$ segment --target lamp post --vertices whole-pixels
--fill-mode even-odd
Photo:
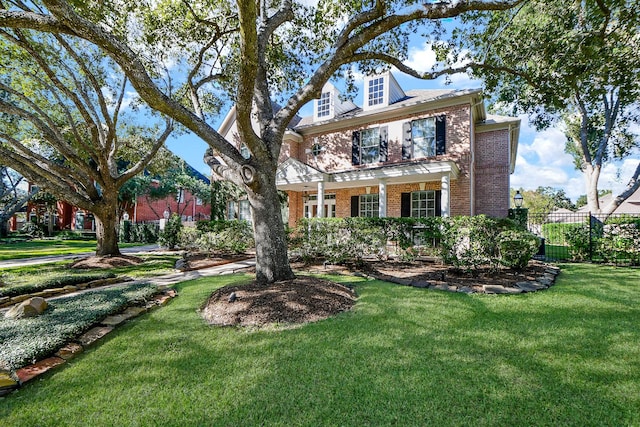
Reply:
[[[515,209],[519,209],[522,207],[524,199],[522,195],[518,189],[516,192],[516,193],[513,198],[514,206],[517,208]]]

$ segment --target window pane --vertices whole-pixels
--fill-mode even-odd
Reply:
[[[436,133],[435,118],[429,118],[425,119],[415,120],[412,123],[412,134],[414,158],[428,157],[435,155],[435,145]]]
[[[368,105],[371,106],[378,105],[383,103],[384,95],[384,78],[376,78],[369,81],[369,86]]]
[[[368,195],[361,195],[359,198],[359,216],[364,217],[379,217],[379,198],[378,194],[370,194]]]
[[[411,217],[428,217],[435,216],[435,191],[420,191],[411,193],[412,206]]]
[[[317,100],[317,115],[319,118],[329,116],[330,114],[330,92],[324,92],[319,100]]]
[[[366,129],[361,132],[361,164],[376,163],[379,161],[379,144],[380,146],[379,127],[374,129]]]

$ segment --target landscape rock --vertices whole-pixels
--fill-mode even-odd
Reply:
[[[492,294],[512,294],[523,293],[522,289],[518,288],[506,287],[499,285],[483,285],[483,289],[485,293]]]
[[[99,326],[91,329],[80,337],[79,340],[80,344],[84,347],[89,346],[97,341],[106,335],[114,329],[113,327],[109,326]]]
[[[42,314],[48,305],[44,298],[40,297],[32,297],[14,306],[8,310],[5,314],[5,318],[10,319],[18,319],[28,317],[34,317]]]
[[[518,282],[515,286],[525,292],[534,292],[548,288],[545,285],[541,284],[536,281],[528,281],[526,282]]]
[[[177,270],[185,270],[188,266],[188,262],[186,259],[182,258],[176,261],[174,268]]]
[[[67,344],[55,353],[55,357],[56,356],[65,360],[69,360],[71,359],[83,351],[83,347],[80,344],[71,342]]]
[[[26,382],[60,365],[65,363],[65,360],[59,357],[51,357],[39,361],[34,364],[18,369],[16,372],[21,384]]]
[[[0,397],[5,395],[13,391],[19,387],[19,383],[17,379],[9,372],[5,371],[0,371]]]

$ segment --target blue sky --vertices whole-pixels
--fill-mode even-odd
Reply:
[[[582,174],[574,168],[572,158],[564,152],[565,142],[564,134],[558,126],[539,132],[529,125],[527,116],[521,116],[520,138],[515,172],[511,177],[511,187],[534,190],[540,186],[546,186],[562,189],[574,201],[586,191]],[[170,149],[198,170],[206,174],[211,172],[201,159],[208,145],[194,135],[188,134],[171,139],[167,144]],[[616,192],[622,191],[640,160],[640,153],[617,163],[606,165],[603,169],[599,183],[599,189],[612,189]],[[482,86],[480,81],[470,79],[467,75],[461,74],[450,77],[450,84],[446,86],[444,77],[431,81],[419,80],[403,74],[396,70],[394,75],[404,90],[416,89],[443,88],[455,89],[478,88]],[[428,45],[421,42],[411,47],[407,65],[422,71],[430,70],[435,63],[435,56]],[[300,112],[301,116],[312,115],[312,105],[307,105]],[[361,105],[362,89],[354,103]],[[224,113],[214,124],[217,128],[224,117]]]

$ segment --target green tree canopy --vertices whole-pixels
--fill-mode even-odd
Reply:
[[[639,122],[640,76],[640,5],[637,1],[617,0],[575,0],[567,2],[548,0],[530,0],[513,9],[490,14],[478,13],[471,17],[464,28],[456,31],[456,40],[468,51],[474,73],[484,79],[487,89],[495,95],[496,106],[514,113],[526,112],[537,127],[542,128],[562,120],[566,125],[567,151],[574,156],[576,165],[586,176],[588,184],[587,197],[590,208],[594,212],[610,213],[640,186],[640,161],[624,192],[613,198],[611,204],[603,209],[599,206],[598,181],[603,164],[612,159],[620,159],[632,153],[640,144],[638,135],[632,133],[630,125]]]

